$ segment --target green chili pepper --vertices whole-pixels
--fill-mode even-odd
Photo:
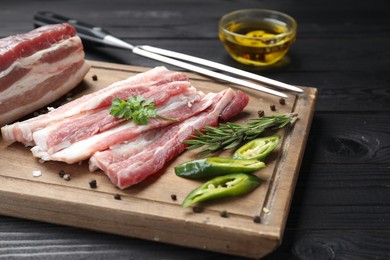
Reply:
[[[236,173],[222,176],[216,177],[210,180],[189,193],[185,199],[182,204],[183,207],[187,207],[196,203],[221,198],[241,195],[247,193],[248,193],[256,188],[260,185],[261,181],[259,178],[253,175],[244,173]]]
[[[275,135],[277,136],[272,136],[260,138],[255,139],[242,146],[238,149],[237,149],[233,155],[233,158],[240,159],[255,159],[261,161],[265,159],[277,146],[280,140],[280,136]]]
[[[234,173],[240,173],[238,172],[246,173],[253,172],[260,169],[265,167],[264,163],[257,160],[245,160],[228,158],[214,157],[209,157],[211,158],[199,159],[184,163],[175,167],[175,172],[177,176],[193,179],[207,178]]]

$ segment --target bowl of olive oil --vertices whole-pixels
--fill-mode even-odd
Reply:
[[[244,9],[231,12],[223,16],[219,22],[219,39],[224,43],[225,48],[232,58],[246,65],[261,66],[265,66],[273,64],[279,61],[285,56],[296,37],[297,24],[294,18],[284,13],[272,10],[260,9]]]

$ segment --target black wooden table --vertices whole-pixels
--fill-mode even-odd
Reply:
[[[0,4],[0,37],[29,31],[33,28],[32,17],[36,11],[49,10],[105,27],[114,34],[134,44],[148,44],[209,59],[293,84],[319,88],[319,93],[317,105],[282,244],[268,259],[390,259],[390,50],[390,8],[387,0],[359,1],[347,0],[331,1],[230,0],[176,0],[160,1],[156,0],[132,1],[126,0],[68,1],[36,1],[2,0]],[[237,257],[135,239],[3,216],[0,216],[0,258],[65,259],[240,259]],[[217,37],[217,24],[219,17],[230,11],[244,8],[266,8],[286,12],[297,19],[299,26],[297,39],[284,62],[270,68],[254,69],[238,64],[227,55]],[[153,67],[162,64],[121,50],[96,48],[86,46],[87,59],[142,66]]]

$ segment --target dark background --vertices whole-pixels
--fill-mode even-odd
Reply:
[[[390,259],[390,90],[390,9],[388,0],[361,1],[345,0],[310,1],[278,0],[251,1],[247,0],[175,0],[161,1],[155,0],[131,1],[121,0],[15,1],[1,0],[0,5],[0,37],[26,32],[33,29],[33,14],[45,9],[101,26],[133,44],[146,44],[186,53],[219,62],[293,84],[318,88],[319,93],[317,105],[282,244],[279,249],[265,259]],[[236,257],[131,238],[99,233],[67,227],[0,216],[0,258],[71,259],[241,259]],[[217,20],[225,13],[242,8],[262,8],[273,9],[288,13],[298,21],[298,36],[286,59],[271,68],[254,69],[238,64],[227,55],[217,37]],[[162,64],[121,50],[86,47],[87,59],[152,67]]]

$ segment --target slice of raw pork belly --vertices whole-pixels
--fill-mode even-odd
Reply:
[[[33,133],[33,140],[37,147],[38,145],[40,151],[47,151],[49,155],[68,147],[74,143],[110,129],[124,122],[124,119],[119,119],[109,114],[109,106],[106,106],[99,109],[94,110],[93,113],[83,113],[52,124],[44,128]],[[164,84],[158,87],[151,88],[146,92],[141,95],[146,99],[152,98],[157,109],[174,96],[184,94],[188,96],[189,101],[198,94],[195,88],[191,86],[190,82],[186,81],[177,81]],[[118,96],[118,98],[125,99],[129,96]]]
[[[38,130],[46,127],[54,123],[58,122],[85,114],[95,113],[97,109],[107,106],[111,103],[113,98],[125,98],[136,95],[140,95],[152,89],[157,89],[161,85],[170,82],[188,80],[188,76],[184,73],[171,71],[163,67],[155,67],[155,68],[120,81],[114,83],[98,91],[85,95],[66,104],[43,115],[2,127],[1,130],[3,138],[6,142],[11,143],[17,141],[25,144],[31,146],[35,145],[33,138],[33,133]]]
[[[219,93],[213,99],[213,105],[206,110],[183,121],[163,128],[156,129],[151,133],[147,133],[126,143],[118,145],[109,150],[95,153],[90,160],[90,170],[102,169],[110,179],[112,183],[121,189],[127,188],[143,180],[163,168],[166,163],[183,152],[186,147],[185,140],[192,134],[194,134],[194,129],[202,129],[206,126],[216,126],[220,117],[226,120],[242,111],[243,108],[248,104],[249,98],[246,94],[238,90],[236,95],[232,89],[228,89]],[[233,102],[234,106],[230,106]],[[140,147],[144,148],[141,151]]]
[[[117,126],[82,140],[78,141],[59,151],[51,154],[46,151],[42,151],[39,146],[35,146],[31,150],[34,156],[46,161],[50,160],[66,162],[70,164],[87,159],[94,153],[98,151],[102,151],[107,149],[111,146],[131,139],[142,133],[158,127],[162,127],[174,123],[174,121],[157,117],[155,118],[150,118],[147,125],[138,125],[131,121],[127,121]],[[158,114],[164,117],[177,119],[177,121],[181,121],[208,108],[212,103],[212,99],[200,100],[200,97],[204,94],[191,87],[188,91],[182,94],[170,97],[168,101],[158,108]]]
[[[0,39],[0,126],[10,123],[19,118],[49,104],[65,94],[78,85],[90,68],[90,66],[84,59],[83,45],[73,26],[65,23],[44,26],[27,33],[8,37]]]
[[[34,156],[46,160],[50,160],[63,161],[69,163],[77,162],[86,159],[95,152],[106,149],[111,145],[125,141],[145,131],[158,127],[174,123],[173,121],[156,118],[149,119],[148,125],[137,125],[131,121],[119,120],[109,114],[109,107],[106,107],[96,113],[81,117],[81,121],[77,118],[42,129],[33,134],[36,145],[31,150]],[[196,102],[200,100],[201,96],[197,90],[187,81],[175,81],[160,86],[159,91],[152,91],[144,94],[147,96],[156,100],[156,106],[160,115],[181,120],[190,116],[197,111],[200,107]],[[177,110],[181,112],[180,115],[176,115]],[[103,117],[107,120],[98,120]],[[64,130],[62,133],[61,128]]]

